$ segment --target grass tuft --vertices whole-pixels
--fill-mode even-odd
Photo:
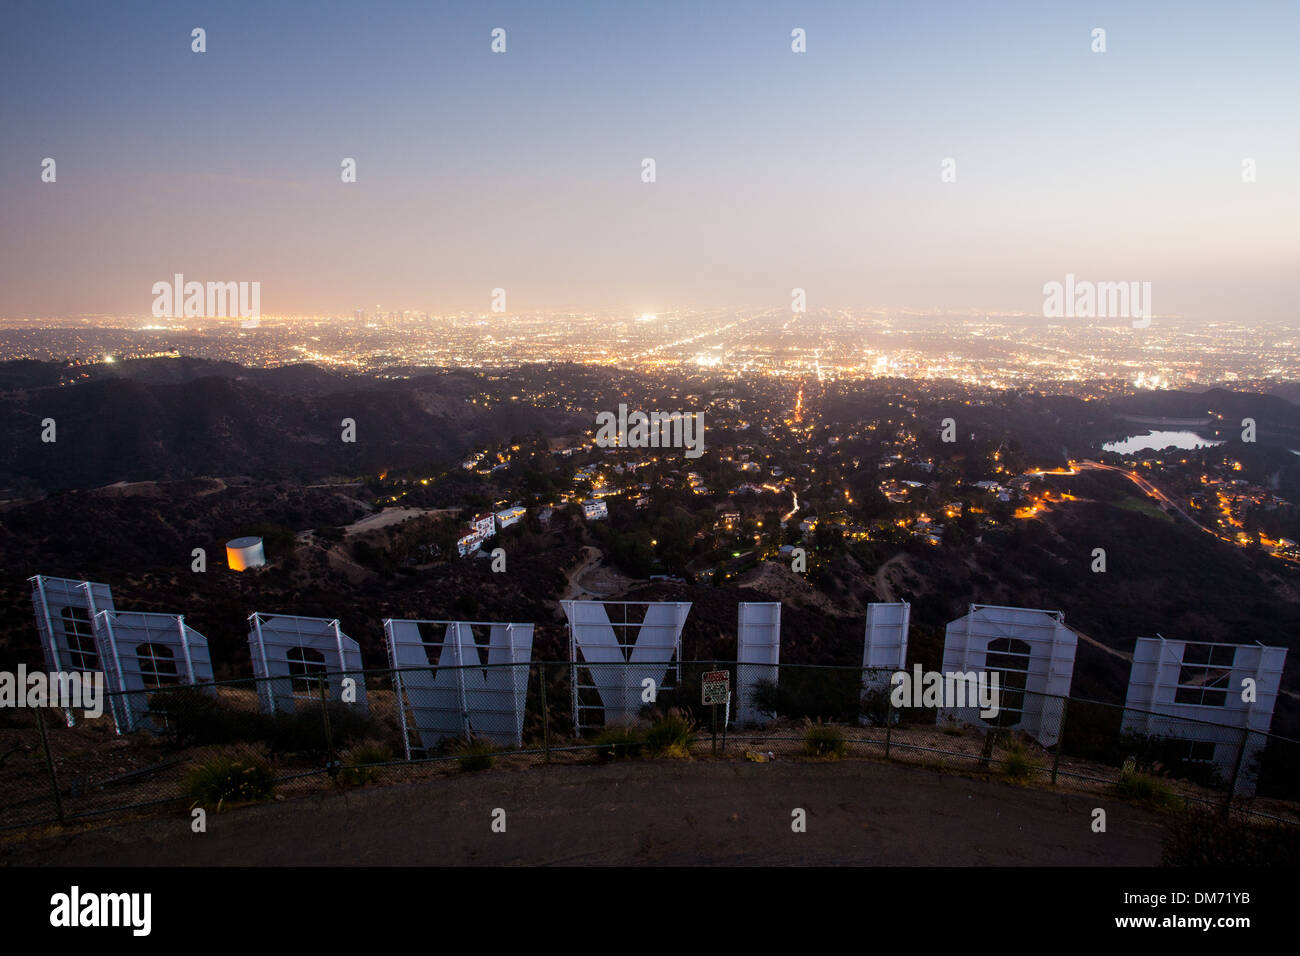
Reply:
[[[386,763],[391,759],[391,752],[387,746],[378,742],[369,741],[357,745],[343,754],[343,766],[339,775],[339,781],[343,786],[350,787],[362,786],[380,779],[383,768],[370,765]]]
[[[249,754],[218,755],[194,766],[187,772],[184,783],[184,793],[192,802],[192,806],[214,806],[219,812],[225,804],[261,801],[271,799],[274,791],[274,775],[269,766],[259,757]]]
[[[696,738],[696,726],[688,715],[676,708],[672,708],[665,714],[659,717],[646,732],[645,737],[646,746],[651,755],[684,758],[689,757],[691,748]]]
[[[597,758],[603,761],[634,758],[640,755],[644,747],[644,741],[642,733],[639,729],[631,726],[611,726],[605,728],[595,739]]]
[[[1021,745],[1015,744],[1005,752],[1002,762],[1002,772],[1008,780],[1019,783],[1027,782],[1038,769],[1038,763],[1032,759]]]
[[[1174,809],[1178,803],[1176,796],[1170,787],[1159,778],[1125,768],[1115,786],[1116,793],[1122,797],[1155,809]]]
[[[460,741],[452,748],[452,753],[459,758],[459,770],[467,772],[471,772],[489,769],[493,765],[496,746],[486,738],[478,736],[474,736]]]
[[[804,746],[806,754],[818,759],[835,760],[842,758],[847,752],[847,746],[843,733],[838,727],[819,722],[807,724],[804,735]]]

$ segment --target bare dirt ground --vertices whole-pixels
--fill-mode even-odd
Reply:
[[[786,564],[774,561],[764,561],[740,575],[737,587],[755,589],[789,604],[794,607],[806,608],[811,607],[830,615],[847,616],[850,612],[849,608],[838,606],[810,584],[802,575],[792,571]]]
[[[907,565],[906,555],[901,553],[894,555],[881,565],[877,570],[874,577],[875,590],[881,601],[890,602],[897,600],[895,596],[894,583],[890,577],[890,571],[897,565]]]
[[[585,546],[583,550],[583,559],[566,573],[566,586],[558,601],[581,599],[608,599],[618,597],[631,587],[641,582],[604,565],[604,555],[597,547]]]
[[[555,765],[454,774],[421,783],[322,794],[208,814],[208,833],[191,833],[189,810],[72,833],[0,843],[0,863],[7,865],[700,865],[1060,865],[1139,866],[1160,864],[1161,816],[1106,796],[1049,791],[914,767],[863,761],[824,763],[660,760],[591,766]],[[1092,832],[1092,810],[1101,805],[1108,814],[1106,833]],[[792,832],[792,810],[806,810],[806,833]],[[493,811],[505,810],[505,833],[492,832]]]
[[[583,546],[583,557],[580,563],[566,572],[566,587],[559,599],[560,601],[578,599],[587,596],[591,593],[580,585],[579,579],[591,569],[597,566],[603,558],[599,549],[589,546]]]
[[[364,516],[344,528],[344,536],[351,536],[392,526],[414,518],[429,515],[439,516],[456,513],[457,509],[447,508],[442,509],[402,507],[383,508]]]

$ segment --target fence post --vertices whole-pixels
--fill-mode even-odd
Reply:
[[[885,749],[884,754],[886,759],[890,758],[891,742],[892,718],[893,713],[892,694],[886,693],[887,704],[887,708],[885,724]]]
[[[58,780],[49,745],[44,717],[43,708],[36,707],[36,718],[47,768],[49,772],[56,809],[57,818],[60,824],[64,823],[64,812]]]
[[[325,687],[325,678],[323,674],[318,683],[322,712],[322,716],[326,750],[326,769],[332,778],[337,774],[338,768],[332,743],[332,736],[327,706]]]
[[[1235,793],[1250,731],[1243,728],[1240,745],[1231,779],[1224,802],[1223,811],[1225,817],[1230,810]]]
[[[986,732],[984,740],[982,754],[979,765],[981,769],[988,770],[991,766],[998,735],[998,728],[990,727]]]
[[[550,748],[547,692],[545,676],[545,663],[539,660],[539,679],[541,698],[544,752],[545,762],[550,763]]]
[[[1057,778],[1060,755],[1064,740],[1069,698],[1060,698],[1062,707],[1057,739],[1053,758],[1051,782],[1054,787],[1057,783]]]
[[[722,737],[721,750],[725,755],[727,740],[727,728],[730,717],[731,692],[729,687],[727,696],[724,703],[724,708],[722,726]]]

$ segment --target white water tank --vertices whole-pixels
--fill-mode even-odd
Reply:
[[[247,536],[233,539],[226,543],[226,550],[228,566],[235,571],[241,571],[251,568],[263,566],[266,562],[262,537]]]

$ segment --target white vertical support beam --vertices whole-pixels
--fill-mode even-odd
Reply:
[[[40,600],[40,608],[44,621],[44,629],[42,635],[53,671],[59,672],[63,670],[62,664],[55,639],[52,621],[50,616],[48,598],[45,588],[43,576],[37,575],[30,580],[35,581]]]
[[[106,689],[110,695],[109,700],[109,711],[113,718],[116,732],[120,734],[133,732],[134,728],[129,699],[123,692],[125,688],[124,674],[110,613],[106,611],[92,617],[92,634],[94,630],[96,621],[102,621],[107,641],[107,647],[113,666],[113,672],[106,675]],[[88,600],[93,600],[88,592]]]
[[[265,704],[265,712],[275,714],[275,698],[270,671],[269,662],[267,657],[264,638],[261,627],[261,619],[259,611],[249,615],[252,620],[257,638],[258,651],[262,666],[262,679],[259,683],[257,689]]]
[[[176,619],[179,639],[183,651],[188,684],[193,685],[197,683],[184,615],[177,615]]]
[[[383,625],[386,647],[392,672],[392,676],[395,693],[395,704],[397,709],[402,730],[402,737],[405,756],[406,761],[411,761],[411,750],[409,729],[406,712],[407,706],[404,687],[394,638],[393,623],[392,618],[383,619]]]

